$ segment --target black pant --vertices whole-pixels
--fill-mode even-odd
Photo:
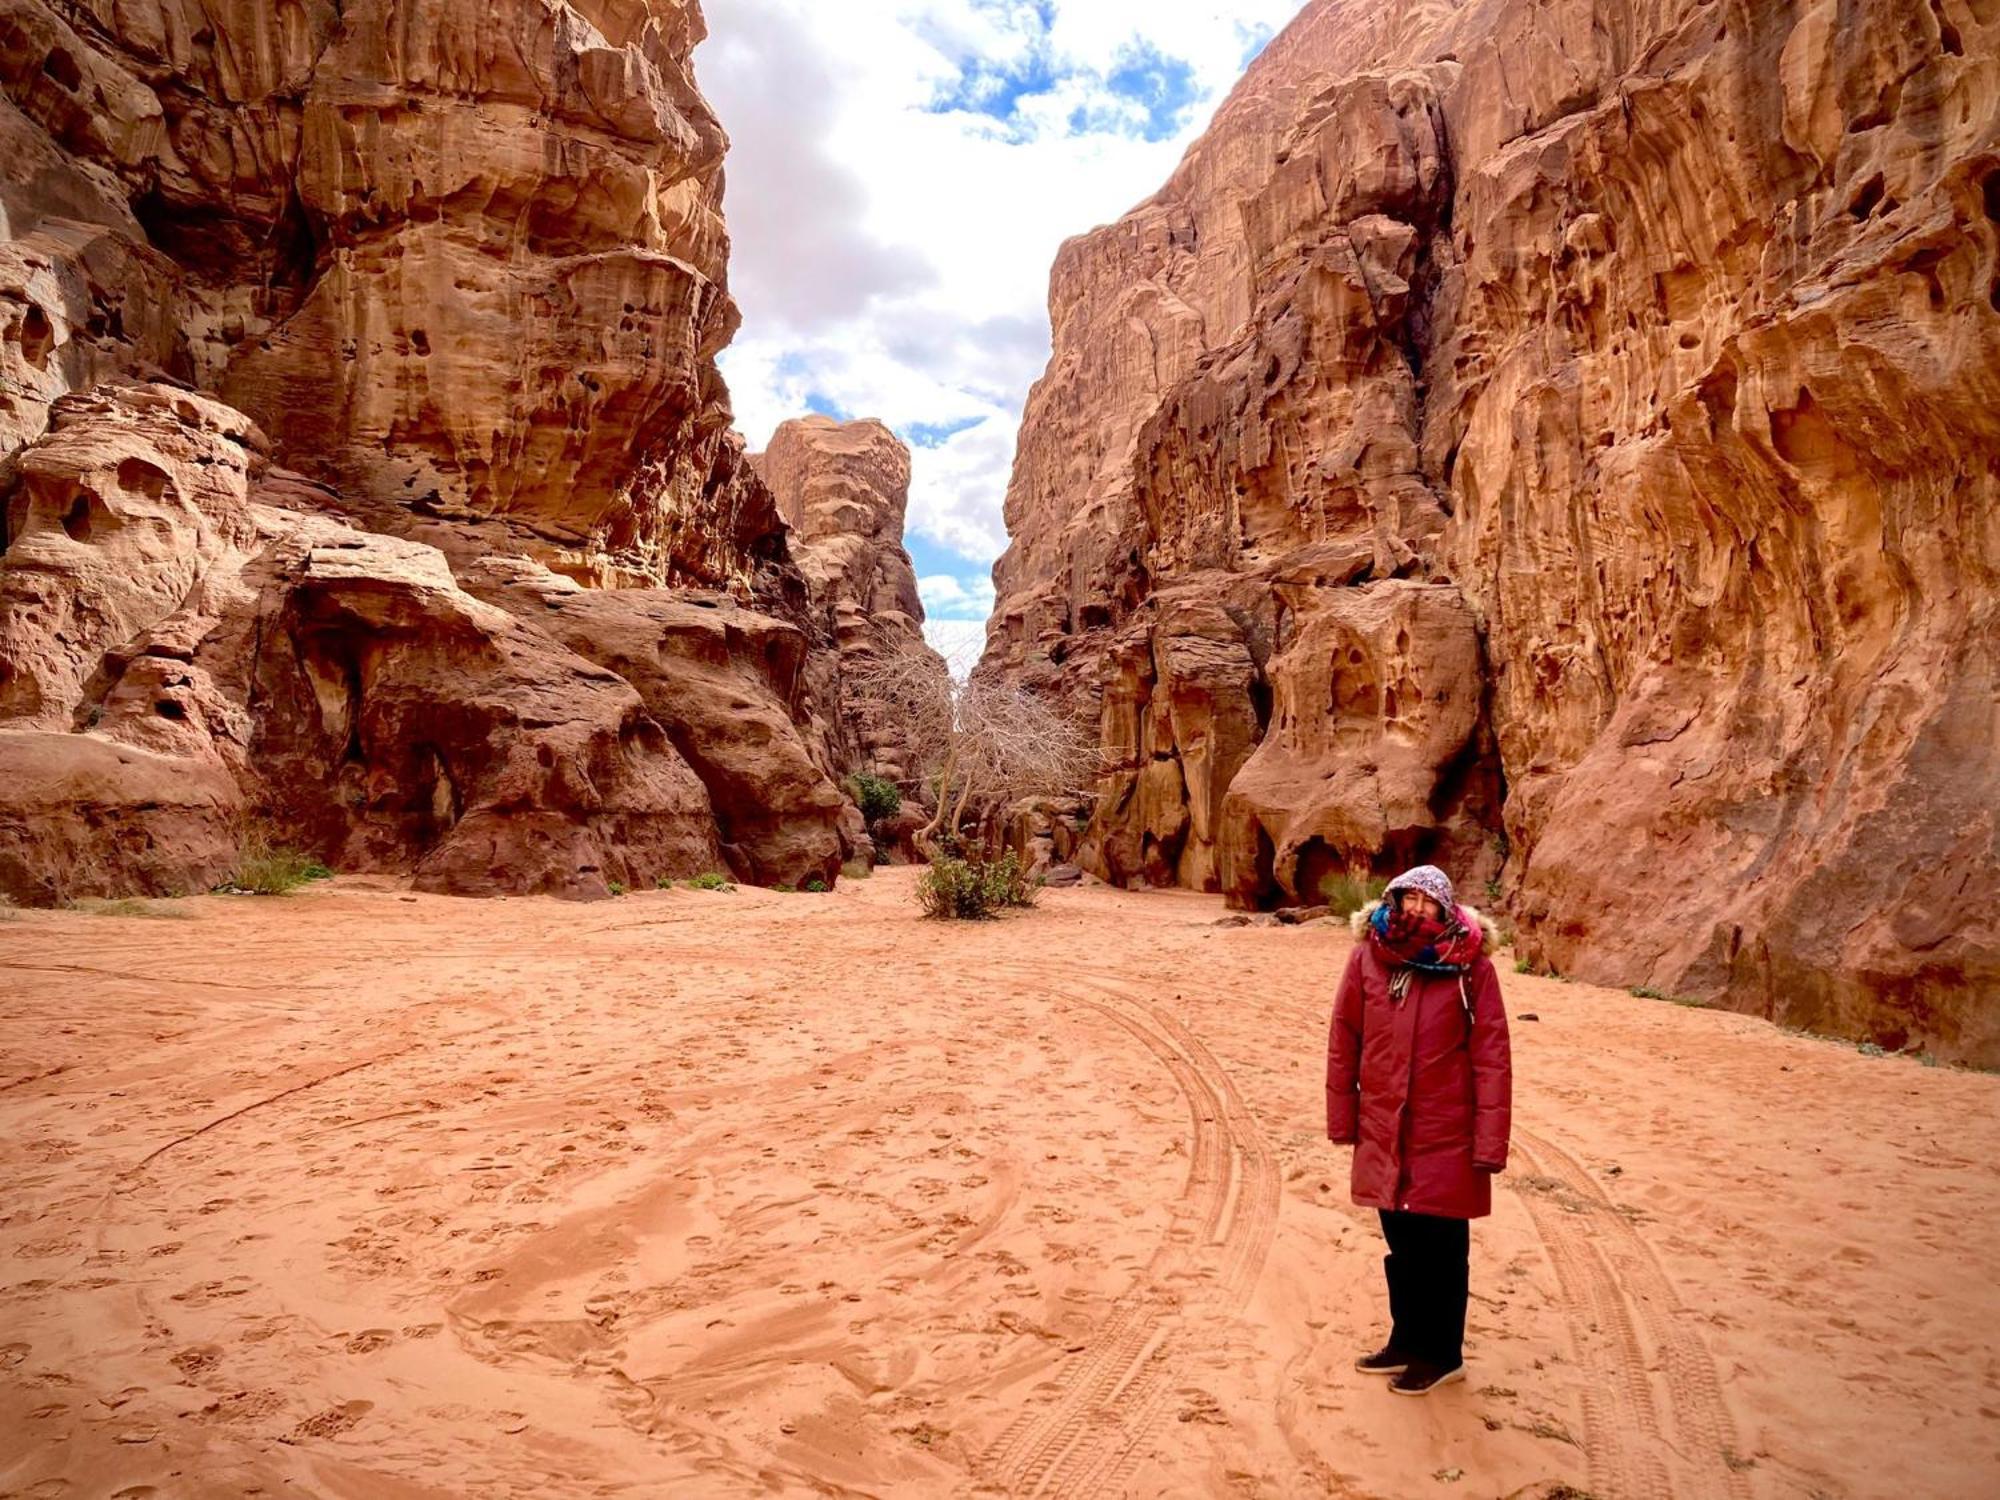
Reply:
[[[1379,1216],[1390,1253],[1383,1259],[1393,1323],[1390,1346],[1411,1358],[1450,1368],[1460,1365],[1469,1293],[1469,1225],[1466,1220],[1382,1209]]]

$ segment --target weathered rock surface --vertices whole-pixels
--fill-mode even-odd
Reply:
[[[409,869],[428,890],[580,894],[721,868],[767,884],[834,878],[848,820],[813,693],[809,601],[772,494],[746,462],[713,359],[735,329],[720,205],[723,138],[689,71],[703,21],[694,0],[482,0],[470,7],[388,0],[283,5],[6,1],[0,17],[0,502],[0,889],[29,900],[203,887],[229,870],[248,830],[298,841],[342,868]]]
[[[1498,875],[1530,957],[1571,975],[1703,996],[1803,1025],[2000,1062],[2000,680],[2000,406],[2000,13],[1960,0],[1766,6],[1498,0],[1388,7],[1318,0],[1265,52],[1162,191],[1116,224],[1066,244],[1051,278],[1054,357],[1030,399],[1006,510],[1011,536],[983,669],[1099,706],[1115,765],[1082,856],[1096,874],[1221,888],[1245,905],[1307,900],[1322,873],[1442,858],[1470,885]]]
[[[865,685],[872,669],[888,659],[915,656],[929,660],[941,676],[949,669],[923,639],[924,614],[912,561],[902,545],[911,474],[910,452],[886,426],[870,419],[842,424],[820,414],[781,423],[766,450],[750,460],[773,494],[790,532],[791,554],[809,584],[815,633],[831,650],[824,659],[829,676],[821,695],[838,710],[828,716],[844,740],[838,755],[845,765],[912,787],[917,770],[903,725],[885,703],[871,699]]]
[[[343,488],[358,508],[413,505],[434,513],[508,518],[566,569],[721,583],[768,547],[776,522],[760,490],[738,486],[741,450],[713,359],[735,330],[720,204],[724,135],[693,81],[689,57],[704,28],[695,0],[476,0],[471,7],[389,0],[194,7],[172,0],[57,5],[11,0],[0,20],[0,149],[25,166],[0,192],[10,243],[0,258],[13,438],[32,436],[49,399],[118,372],[158,370],[217,393],[260,423],[285,463]]]

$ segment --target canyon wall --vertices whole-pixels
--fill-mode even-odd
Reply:
[[[714,358],[735,331],[720,194],[725,139],[690,71],[704,25],[695,0],[285,0],[276,6],[221,0],[5,0],[0,23],[0,503],[0,892],[28,901],[200,889],[229,874],[247,837],[294,841],[341,868],[411,869],[428,890],[588,894],[721,868],[766,884],[831,880],[854,846],[813,676],[812,604],[772,494],[746,462]]]
[[[949,668],[923,638],[924,617],[914,566],[902,543],[911,477],[909,449],[884,425],[875,419],[841,423],[820,414],[781,423],[765,451],[750,460],[769,488],[790,531],[791,553],[805,577],[812,605],[810,629],[824,650],[815,660],[822,679],[818,696],[832,708],[824,717],[840,737],[829,758],[916,792],[922,767],[895,710],[869,687],[892,660],[931,670],[942,680]]]
[[[1569,975],[1707,999],[1817,1029],[2000,1063],[2000,577],[2000,10],[1984,1],[1477,0],[1396,7],[1317,0],[1260,57],[1162,191],[1119,221],[1064,245],[1051,277],[1054,356],[1030,398],[1005,512],[1011,536],[982,670],[1097,708],[1109,765],[1083,859],[1106,878],[1222,889],[1240,906],[1309,902],[1331,877],[1433,859],[1511,911],[1524,957]]]

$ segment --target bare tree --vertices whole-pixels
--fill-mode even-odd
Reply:
[[[1024,797],[1084,795],[1100,775],[1101,759],[1096,736],[1087,726],[1032,694],[996,683],[955,679],[931,652],[912,650],[876,660],[852,684],[857,697],[877,701],[893,713],[906,732],[920,776],[935,789],[936,805],[928,824],[913,836],[925,856],[936,858],[940,832],[957,833],[970,815],[979,818]]]

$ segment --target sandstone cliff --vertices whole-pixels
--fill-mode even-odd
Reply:
[[[703,22],[694,0],[221,3],[6,0],[0,27],[0,503],[0,890],[27,900],[202,887],[228,871],[249,829],[299,841],[343,867],[412,868],[427,889],[580,894],[719,868],[769,883],[832,879],[849,847],[809,683],[809,602],[772,495],[747,465],[713,358],[735,329],[720,203],[724,138],[689,70]]]
[[[833,755],[843,767],[862,770],[913,789],[918,768],[903,726],[886,704],[871,699],[866,688],[871,669],[890,658],[921,657],[941,676],[949,669],[923,639],[924,615],[912,562],[902,543],[911,474],[910,452],[886,426],[872,419],[843,424],[819,414],[782,423],[765,451],[750,460],[771,490],[790,532],[791,553],[808,582],[816,638],[825,645],[823,700],[836,709],[825,716],[841,740]]]
[[[1222,888],[1240,905],[1307,899],[1328,874],[1440,858],[1472,889],[1497,881],[1531,960],[1587,978],[1706,997],[1799,1024],[2000,1062],[2000,750],[2000,508],[2000,14],[1968,0],[1742,3],[1479,0],[1394,7],[1318,0],[1262,56],[1163,190],[1117,223],[1065,245],[1051,278],[1054,357],[1030,400],[1006,508],[1011,535],[983,669],[1098,704],[1113,761],[1084,857],[1107,877]]]

